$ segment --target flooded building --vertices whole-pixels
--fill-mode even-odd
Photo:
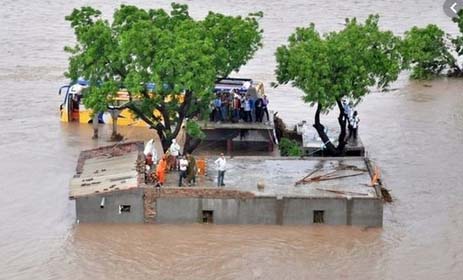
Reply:
[[[137,171],[137,160],[144,160],[143,155],[143,142],[132,142],[130,143],[98,148],[81,152],[76,169],[76,175],[71,179],[69,198],[75,200],[76,210],[76,218],[77,222],[88,223],[96,222],[117,223],[142,223],[144,219],[143,197],[144,191],[141,184],[144,183],[144,173]]]
[[[143,175],[137,171],[137,163],[141,155],[137,149],[140,145],[135,143],[119,145],[115,153],[108,147],[82,153],[75,178],[71,182],[71,198],[75,199],[77,220],[82,222],[135,223],[195,223],[304,225],[313,224],[352,225],[381,227],[383,219],[383,203],[379,181],[374,180],[375,172],[368,159],[361,157],[327,158],[311,158],[307,159],[268,157],[242,157],[228,158],[225,179],[226,187],[217,187],[217,175],[213,162],[216,158],[206,158],[208,175],[198,176],[196,187],[178,187],[178,172],[168,173],[165,186],[159,189],[143,183]]]

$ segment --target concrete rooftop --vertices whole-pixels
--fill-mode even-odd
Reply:
[[[312,197],[356,197],[373,198],[377,197],[375,189],[370,186],[371,178],[364,158],[359,157],[341,158],[317,158],[301,159],[261,157],[235,157],[231,159],[227,157],[227,169],[224,180],[226,189],[249,191],[259,196]],[[214,163],[215,158],[207,158],[208,176],[197,176],[197,187],[216,187],[217,181],[217,173]],[[178,185],[178,172],[170,172],[167,177],[167,187]],[[307,183],[296,185],[296,182],[309,175],[309,178],[315,179]],[[263,182],[265,186],[263,193],[257,190],[257,182]],[[318,176],[321,180],[316,180]]]
[[[80,174],[76,174],[70,183],[70,188],[69,197],[72,198],[94,194],[108,192],[116,190],[125,190],[136,187],[138,186],[137,179],[138,174],[136,168],[136,163],[138,155],[138,151],[133,151],[126,154],[117,156],[106,155],[102,155],[87,159],[85,161],[82,167],[82,171]]]

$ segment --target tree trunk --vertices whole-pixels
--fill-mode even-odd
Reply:
[[[338,143],[337,150],[340,156],[344,154],[344,152],[346,144],[346,130],[347,120],[345,117],[344,107],[343,107],[340,98],[339,100],[338,98],[337,103],[339,110],[338,122],[340,127],[340,133],[338,137]]]
[[[193,138],[187,134],[186,137],[186,139],[184,147],[184,153],[192,153],[200,144],[202,140],[198,138]]]
[[[328,152],[329,155],[336,156],[338,155],[338,152],[336,148],[331,142],[329,138],[325,132],[325,128],[320,122],[320,114],[322,109],[320,103],[319,105],[318,103],[317,108],[315,115],[315,122],[313,126],[316,130]]]
[[[126,107],[132,111],[140,118],[148,124],[151,128],[155,129],[159,137],[164,153],[167,151],[171,144],[172,140],[176,138],[181,129],[183,122],[186,117],[189,117],[188,112],[190,108],[192,100],[193,95],[193,91],[186,91],[184,101],[181,105],[178,111],[179,116],[175,124],[175,128],[174,125],[169,118],[169,113],[166,108],[165,104],[160,104],[157,108],[162,117],[162,122],[161,119],[149,118],[138,108],[136,104],[132,103],[127,104]]]
[[[93,128],[93,135],[92,139],[98,139],[98,123],[99,125],[98,115],[100,114],[96,113],[93,116],[92,124]]]
[[[317,131],[317,132],[325,146],[327,151],[328,155],[333,156],[340,156],[344,155],[346,143],[345,139],[347,134],[346,130],[347,122],[346,118],[344,116],[344,109],[340,100],[338,98],[337,103],[339,110],[338,122],[340,127],[340,133],[338,137],[338,145],[334,146],[325,132],[325,128],[320,122],[320,115],[322,108],[318,103],[315,118],[315,123],[313,126]]]
[[[122,140],[123,137],[119,134],[117,132],[117,123],[119,114],[119,110],[117,109],[111,109],[110,112],[112,119],[112,129],[111,140],[114,141],[118,141]]]

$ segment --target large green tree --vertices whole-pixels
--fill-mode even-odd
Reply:
[[[463,10],[460,10],[457,17],[452,19],[458,26],[460,34],[454,37],[446,33],[436,25],[430,24],[425,27],[414,27],[405,33],[401,49],[404,59],[404,66],[412,71],[411,77],[415,79],[430,79],[439,75],[456,76],[462,77],[463,73],[463,68],[461,63],[463,56]]]
[[[342,155],[345,149],[346,141],[346,118],[343,117],[344,111],[341,100],[344,96],[357,103],[370,91],[370,87],[376,86],[380,89],[386,89],[391,82],[397,79],[402,63],[399,48],[400,39],[394,36],[392,32],[380,30],[378,24],[379,16],[369,16],[365,23],[359,23],[355,18],[346,20],[345,27],[339,31],[321,35],[316,31],[314,23],[304,28],[299,28],[289,37],[287,45],[280,46],[276,52],[277,67],[276,72],[278,84],[290,83],[304,92],[303,100],[311,106],[317,106],[313,125],[331,155]],[[331,142],[320,119],[320,114],[331,110],[337,106],[339,110],[338,122],[340,126],[340,132],[337,145]]]
[[[412,69],[411,77],[415,79],[428,79],[440,74],[453,68],[456,62],[454,57],[450,52],[448,46],[451,46],[451,41],[447,39],[447,34],[436,25],[431,24],[423,28],[417,27],[415,26],[405,33],[402,45],[402,52],[406,66]]]
[[[155,129],[166,151],[172,139],[177,136],[186,120],[188,134],[191,145],[187,150],[191,150],[198,142],[202,134],[195,121],[208,115],[215,80],[230,74],[233,70],[237,70],[251,58],[261,45],[263,31],[259,27],[258,21],[262,13],[251,14],[246,17],[236,16],[228,16],[210,12],[203,20],[196,20],[190,16],[186,5],[172,3],[172,10],[168,12],[162,9],[142,9],[134,6],[122,5],[114,13],[112,23],[101,18],[101,12],[90,7],[77,8],[66,18],[74,29],[77,43],[74,47],[67,47],[66,50],[71,53],[69,69],[66,75],[72,79],[83,77],[90,81],[90,88],[83,101],[89,108],[101,110],[104,106],[115,106],[120,109],[129,108],[135,116],[145,121],[150,127]],[[131,100],[123,105],[114,101],[115,94],[119,88],[126,88]],[[151,91],[147,85],[154,82],[155,88]]]

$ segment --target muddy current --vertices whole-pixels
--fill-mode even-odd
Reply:
[[[102,137],[97,141],[91,140],[91,126],[60,123],[58,109],[62,99],[57,93],[59,87],[67,82],[63,75],[67,65],[67,57],[62,47],[73,42],[73,34],[64,18],[74,8],[88,3],[109,16],[120,1],[2,1],[0,16],[0,279],[311,279],[460,279],[463,272],[463,185],[461,177],[463,153],[463,80],[442,79],[426,82],[409,81],[405,72],[387,93],[373,92],[358,107],[361,120],[359,132],[371,158],[382,168],[384,180],[391,191],[395,202],[384,207],[384,227],[380,229],[340,226],[325,226],[155,225],[75,225],[74,201],[68,201],[68,183],[74,172],[77,157],[80,150],[106,144],[110,134],[109,127],[102,128]],[[345,17],[357,16],[363,20],[368,14],[379,13],[383,27],[400,34],[414,25],[436,24],[455,35],[457,28],[442,11],[443,1],[428,0],[346,1],[242,1],[188,1],[193,17],[203,17],[211,10],[232,14],[242,14],[262,10],[266,16],[260,21],[265,31],[264,47],[237,75],[263,81],[270,99],[270,109],[277,111],[289,125],[304,119],[311,120],[314,111],[300,100],[301,92],[289,86],[272,89],[269,84],[274,80],[274,51],[296,27],[314,22],[323,33],[341,28]],[[153,131],[121,126],[120,131],[129,139],[148,139]],[[122,1],[145,7],[168,7],[170,1],[141,1]]]

